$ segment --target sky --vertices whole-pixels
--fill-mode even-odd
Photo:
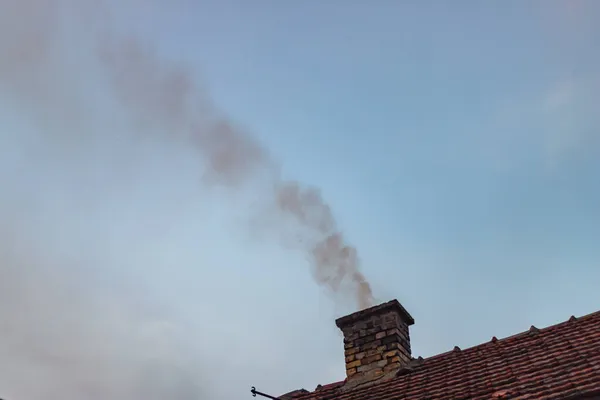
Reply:
[[[220,399],[245,398],[251,386],[274,395],[344,379],[343,340],[333,320],[358,309],[355,270],[365,275],[376,303],[397,298],[416,319],[410,335],[413,355],[425,357],[525,331],[532,325],[543,327],[600,310],[600,206],[600,56],[598,51],[600,4],[594,1],[459,2],[330,0],[326,2],[143,0],[1,0],[0,5],[0,181],[0,397],[7,399]],[[340,286],[321,277],[319,260],[310,250],[331,232],[341,232],[352,257]],[[317,196],[310,208],[289,211],[272,194],[291,184]],[[318,222],[331,217],[336,223],[323,230]]]

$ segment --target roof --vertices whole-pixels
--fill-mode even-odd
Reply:
[[[600,311],[580,318],[571,317],[568,321],[540,330],[532,326],[530,330],[501,340],[494,338],[490,341],[461,351],[458,347],[451,351],[425,359],[414,360],[414,368],[401,370],[395,378],[366,387],[343,390],[344,381],[318,387],[314,392],[292,397],[296,400],[436,400],[524,399],[539,400],[579,398],[584,395],[600,394]]]

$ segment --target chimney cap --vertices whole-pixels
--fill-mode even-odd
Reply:
[[[405,323],[409,326],[414,324],[414,319],[408,312],[399,302],[399,301],[395,299],[388,302],[368,308],[340,318],[335,321],[338,328],[342,329],[344,327],[355,322],[366,319],[372,315],[380,314],[385,312],[394,311],[398,312]]]

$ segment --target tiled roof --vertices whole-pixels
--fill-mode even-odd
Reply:
[[[366,387],[344,390],[342,382],[317,387],[315,391],[296,398],[300,400],[446,400],[520,399],[542,400],[576,398],[583,395],[600,394],[600,311],[580,318],[571,317],[568,321],[543,329],[532,328],[528,331],[500,340],[493,338],[489,342],[463,350],[458,349],[415,362],[416,367],[401,371],[395,378]]]

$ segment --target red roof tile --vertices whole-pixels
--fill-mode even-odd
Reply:
[[[320,386],[314,392],[300,396],[298,400],[442,400],[522,399],[541,400],[562,399],[600,393],[600,311],[543,329],[532,328],[525,332],[500,340],[494,338],[489,342],[463,350],[458,349],[422,360],[414,368],[405,370],[395,378],[366,387],[343,390],[343,382]]]

